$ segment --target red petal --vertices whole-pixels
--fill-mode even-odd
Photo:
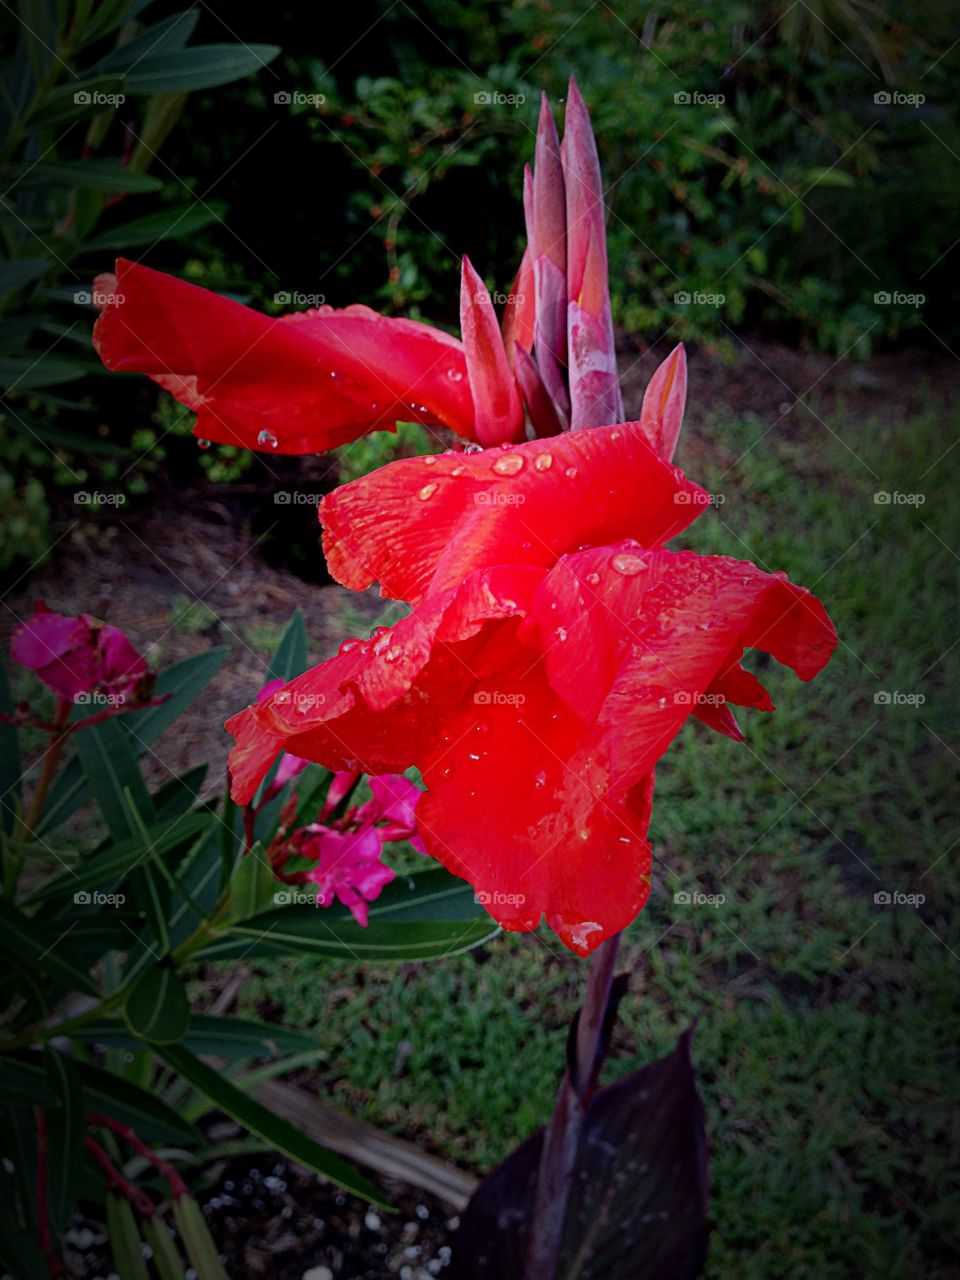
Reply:
[[[687,368],[684,345],[679,343],[664,362],[657,368],[645,392],[641,413],[640,423],[651,445],[657,453],[668,461],[672,460],[682,425],[687,389]]]
[[[381,317],[366,307],[330,308],[272,318],[199,287],[122,259],[117,264],[117,294],[123,299],[106,307],[95,324],[94,343],[107,368],[146,373],[199,414],[195,435],[217,442],[293,454],[327,450],[376,428],[392,429],[398,420],[415,420],[472,435],[473,413],[462,346],[453,337],[414,321]]]
[[[536,364],[530,354],[518,345],[515,347],[514,373],[522,394],[531,423],[537,436],[543,438],[557,435],[562,432],[563,426],[554,404],[543,382]]]
[[[729,558],[644,549],[630,542],[565,557],[549,574],[520,634],[536,629],[550,684],[586,725],[596,725],[595,758],[616,760],[629,781],[648,772],[721,673],[725,673],[732,691],[743,689],[751,698],[761,699],[751,681],[728,671],[729,655],[748,646],[763,648],[806,680],[823,668],[836,646],[836,633],[819,600],[781,575],[765,573],[752,565]]]
[[[463,257],[460,305],[461,328],[470,387],[474,408],[474,435],[481,444],[489,445],[523,439],[523,411],[504,347],[490,294],[467,258]]]
[[[536,308],[534,277],[532,260],[529,247],[524,253],[513,288],[509,294],[503,315],[502,326],[503,343],[508,360],[512,366],[514,351],[517,344],[528,353],[533,345]]]
[[[449,454],[397,461],[339,489],[323,500],[320,511],[329,570],[344,585],[360,591],[379,580],[383,595],[416,603],[428,589],[438,591],[458,582],[473,569],[499,563],[552,565],[560,555],[582,546],[614,542],[630,535],[646,546],[658,546],[688,526],[704,509],[704,491],[654,455],[637,423],[611,426],[474,454]]]

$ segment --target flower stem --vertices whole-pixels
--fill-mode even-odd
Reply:
[[[584,1002],[578,1019],[576,1037],[568,1067],[564,1074],[553,1113],[544,1135],[524,1280],[555,1280],[568,1200],[588,1102],[595,1085],[601,1059],[603,1027],[613,980],[620,935],[616,934],[598,948],[591,963]]]

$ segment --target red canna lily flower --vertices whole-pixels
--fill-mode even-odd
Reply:
[[[669,439],[682,358],[675,355],[654,390],[648,423],[624,424],[473,454],[402,460],[326,497],[320,509],[331,572],[355,589],[378,580],[384,593],[414,603],[413,613],[365,642],[347,641],[339,654],[227,722],[236,742],[231,758],[233,794],[246,804],[280,749],[335,767],[378,773],[419,766],[427,788],[416,813],[426,851],[473,884],[490,913],[507,929],[534,929],[543,916],[565,944],[584,956],[634,918],[648,897],[651,853],[647,837],[655,764],[691,713],[729,736],[742,736],[729,704],[773,709],[764,687],[739,664],[748,646],[767,651],[807,680],[823,667],[835,646],[835,633],[820,602],[784,577],[729,558],[665,551],[661,545],[703,511],[706,494],[651,449],[647,434]]]

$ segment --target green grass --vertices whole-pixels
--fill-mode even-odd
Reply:
[[[652,833],[657,860],[652,903],[626,933],[623,963],[634,974],[607,1068],[609,1079],[669,1050],[678,1032],[698,1018],[695,1057],[708,1118],[714,1230],[707,1275],[715,1280],[802,1280],[838,1277],[937,1278],[960,1275],[956,1163],[950,1159],[960,1018],[956,791],[960,644],[956,648],[958,518],[956,452],[939,461],[955,435],[955,423],[932,408],[900,428],[830,416],[841,442],[812,418],[786,435],[750,420],[695,426],[679,461],[724,501],[681,540],[684,546],[750,558],[818,591],[834,618],[842,643],[826,673],[808,686],[771,662],[762,672],[779,710],[741,715],[748,742],[739,746],[690,722],[661,764]],[[336,1103],[482,1172],[548,1117],[556,1085],[567,1021],[576,1006],[584,967],[545,931],[537,936],[503,936],[486,950],[429,966],[355,968],[301,960],[262,970],[244,991],[244,1003],[316,1031],[324,1053],[319,1086]],[[676,905],[673,894],[682,887],[726,896],[719,907]],[[877,490],[924,494],[923,506],[875,504]],[[923,905],[877,905],[877,891],[924,894]],[[924,696],[923,705],[878,705],[880,690]]]

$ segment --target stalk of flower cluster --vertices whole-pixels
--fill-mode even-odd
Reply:
[[[562,1237],[567,1205],[588,1102],[593,1091],[602,1053],[603,1029],[612,986],[620,937],[617,933],[598,948],[591,963],[584,1002],[579,1015],[570,1064],[564,1074],[553,1113],[544,1135],[524,1280],[554,1280]]]

